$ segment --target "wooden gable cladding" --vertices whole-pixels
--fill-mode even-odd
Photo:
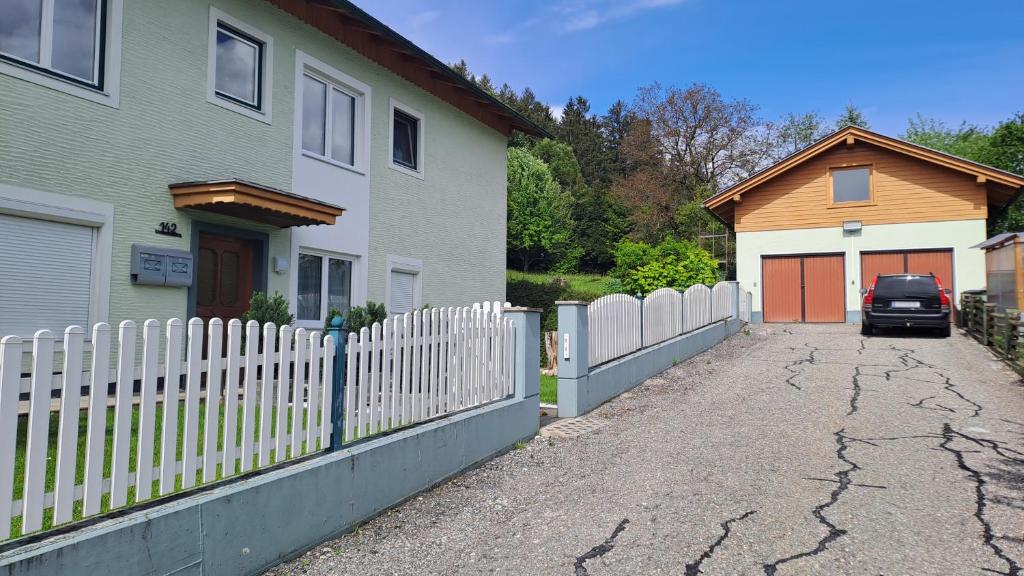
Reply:
[[[984,219],[988,216],[988,193],[985,186],[977,183],[975,176],[956,171],[875,145],[857,141],[853,146],[837,145],[743,193],[742,202],[733,204],[735,231],[775,230],[842,226],[843,221],[860,220],[864,225]],[[847,206],[831,204],[829,179],[830,169],[846,166],[871,166],[873,197],[871,202]]]
[[[326,0],[267,0],[272,4],[346,45],[359,54],[396,74],[506,136],[517,130],[536,136],[546,136],[544,131],[495,100],[466,86],[450,69],[417,48],[405,45],[406,41],[349,3]],[[357,16],[372,20],[371,24]]]

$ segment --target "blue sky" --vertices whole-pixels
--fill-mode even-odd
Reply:
[[[851,101],[864,112],[872,128],[895,136],[905,128],[907,119],[919,112],[955,125],[963,121],[990,126],[1024,108],[1024,0],[845,1],[629,0],[512,0],[505,2],[453,0],[362,0],[360,6],[443,61],[452,62],[464,57],[476,73],[487,72],[497,83],[506,82],[517,88],[530,86],[541,100],[559,108],[571,95],[587,95],[595,111],[603,113],[615,99],[631,100],[638,87],[653,83],[684,86],[696,81],[710,84],[729,98],[747,98],[760,107],[762,116],[771,120],[792,112],[816,111],[831,120]]]

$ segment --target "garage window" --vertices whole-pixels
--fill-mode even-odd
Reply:
[[[68,325],[77,325],[89,329],[91,320],[90,311],[96,237],[96,228],[80,225],[4,214],[0,214],[0,244],[6,248],[0,252],[0,335],[16,335],[29,338],[39,329],[49,329],[59,339]]]
[[[834,168],[830,170],[831,203],[835,205],[854,203],[868,203],[872,201],[872,180],[871,167],[867,166],[845,168]]]

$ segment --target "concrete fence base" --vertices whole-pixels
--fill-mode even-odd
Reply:
[[[711,348],[742,328],[744,322],[733,317],[674,338],[594,368],[576,377],[562,377],[561,372],[558,381],[558,413],[560,417],[575,417],[584,414],[674,365]]]
[[[110,576],[167,575],[252,575],[345,532],[378,513],[536,434],[539,422],[539,314],[537,310],[512,308],[503,311],[516,322],[515,393],[511,398],[375,438],[283,468],[273,469],[163,504],[111,518],[0,553],[0,576],[95,574]]]

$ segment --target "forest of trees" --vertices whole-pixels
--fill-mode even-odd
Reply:
[[[669,241],[673,251],[702,245],[702,237],[725,233],[724,226],[700,206],[703,199],[849,124],[871,128],[863,113],[851,103],[832,121],[814,112],[789,114],[776,122],[764,119],[755,104],[745,99],[728,100],[712,87],[701,83],[682,87],[655,84],[641,88],[630,102],[618,100],[603,113],[592,110],[586,96],[569,98],[559,118],[527,87],[518,91],[506,84],[496,87],[487,75],[475,76],[463,60],[452,67],[555,137],[542,140],[516,133],[510,142],[508,201],[508,267],[525,271],[584,272],[606,273],[616,266],[616,249],[621,254],[640,246],[653,246]],[[911,119],[900,138],[1015,173],[1024,173],[1024,114],[1019,113],[991,128],[964,123],[955,128],[919,115]],[[991,232],[1024,229],[1024,203],[1019,202],[989,220]]]

